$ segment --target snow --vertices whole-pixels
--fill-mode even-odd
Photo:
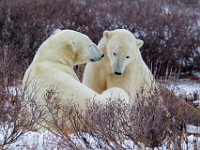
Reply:
[[[200,127],[198,126],[190,125],[188,125],[186,126],[187,132],[191,133],[200,134]]]
[[[49,132],[40,133],[34,132],[28,132],[28,133],[21,137],[22,138],[15,143],[11,145],[8,149],[22,150],[31,149],[36,149],[40,150],[47,149],[57,150],[61,148],[62,149],[65,149],[60,147],[58,143],[59,143],[60,138],[53,134]],[[200,143],[200,138],[195,137],[194,135],[189,135],[191,136],[186,137],[185,141],[184,141],[183,140],[181,145],[182,149],[193,150],[194,148],[194,141],[197,141],[195,142]],[[96,141],[97,139],[87,133],[82,133],[85,137],[91,147],[96,150],[99,149],[100,149],[97,142]],[[130,140],[124,140],[121,144],[123,149],[137,149],[140,148],[136,145]],[[77,146],[81,147],[81,149],[87,149],[87,148],[83,141],[79,139],[79,137],[75,135],[72,134],[70,135],[72,139]],[[166,150],[167,150],[167,142],[163,142],[163,145],[159,147],[159,149]],[[112,147],[116,147],[117,150],[117,148],[114,143],[111,143]],[[149,148],[142,146],[142,149],[151,149]],[[192,127],[189,126],[187,127],[191,129],[196,127]],[[104,148],[109,149],[111,148],[105,146]],[[50,141],[53,139],[55,141]],[[51,138],[51,139],[49,138],[50,136]],[[157,147],[156,150],[158,150]],[[187,145],[186,142],[187,140]]]
[[[200,105],[200,99],[193,102],[196,104],[198,104],[199,107]]]
[[[49,131],[48,131],[40,133],[38,132],[28,132],[26,133],[18,139],[15,143],[11,144],[8,148],[10,150],[18,150],[35,149],[39,150],[48,149],[56,150],[60,149],[59,144],[58,144],[61,139],[61,137],[59,137]],[[163,84],[168,88],[175,91],[176,95],[183,94],[183,93],[189,96],[190,96],[195,92],[199,94],[200,94],[200,84],[199,82],[187,79],[178,79],[180,80],[176,80],[169,82],[167,82],[163,80],[159,81],[159,82]],[[197,144],[200,144],[200,137],[196,137],[195,135],[200,133],[200,127],[195,126],[191,125],[186,125],[186,129],[188,133],[191,133],[191,135],[187,137],[183,140],[181,145],[182,149],[194,150],[194,142],[195,140]],[[103,143],[101,144],[105,144],[100,139],[97,139],[91,135],[87,133],[79,133],[82,134],[85,138],[93,149],[99,149],[99,145],[98,145],[97,141]],[[68,135],[70,136],[71,140],[83,149],[87,149],[83,141],[76,135],[72,134]],[[122,144],[123,149],[138,149],[138,146],[133,143],[132,141],[127,139],[127,140],[122,141],[121,146]],[[17,92],[17,88],[23,88],[20,86],[14,87],[10,86],[7,90],[11,91],[14,94],[22,94]],[[163,142],[163,145],[158,149],[166,150],[167,144],[166,142]],[[3,134],[0,134],[0,142],[1,142],[3,138]],[[199,99],[194,102],[200,104],[200,99]],[[113,147],[115,147],[115,143],[111,143]],[[148,149],[150,148],[143,147],[141,148]],[[186,140],[187,142],[189,144],[186,144]],[[106,147],[108,149],[105,145],[105,149]]]
[[[199,79],[200,79],[200,72],[193,72],[193,75]],[[198,52],[200,55],[200,45],[198,48]]]
[[[6,91],[13,94],[14,95],[20,95],[18,96],[22,95],[23,90],[21,89],[24,88],[20,85],[15,85],[17,86],[8,86],[6,89]]]
[[[176,95],[185,94],[183,95],[191,96],[194,92],[198,94],[200,94],[200,82],[196,81],[197,80],[183,79],[179,79],[177,80],[168,81],[164,80],[159,80],[160,83],[163,84],[169,89],[174,91]]]
[[[47,133],[43,132],[45,133],[29,132],[27,133],[19,138],[21,139],[19,140],[10,146],[9,149],[22,150],[24,150],[28,148],[44,149],[45,147],[44,145],[45,141],[45,137]]]

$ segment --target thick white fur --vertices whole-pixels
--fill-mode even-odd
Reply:
[[[41,44],[31,64],[25,73],[23,80],[23,84],[25,88],[24,95],[24,104],[28,103],[31,105],[33,99],[38,106],[44,106],[47,104],[44,98],[48,90],[55,89],[58,93],[60,100],[59,105],[64,106],[71,102],[79,105],[79,109],[86,110],[86,105],[88,100],[93,101],[100,103],[106,103],[106,101],[109,96],[106,94],[100,95],[91,89],[80,82],[73,69],[74,65],[84,63],[88,63],[92,61],[96,61],[100,60],[103,54],[93,42],[85,35],[75,31],[69,30],[57,30],[54,34]],[[47,121],[49,122],[51,117],[46,117]],[[43,121],[40,125],[46,125]],[[45,107],[43,111],[48,111]],[[43,130],[40,126],[38,130]],[[119,90],[118,94],[119,93],[123,90]],[[29,112],[31,109],[29,107]]]
[[[83,78],[83,83],[95,91],[101,94],[105,90],[112,87],[119,87],[125,90],[133,98],[135,99],[136,93],[140,93],[142,89],[147,96],[150,90],[155,86],[153,76],[150,70],[145,63],[141,55],[139,48],[143,46],[143,41],[135,38],[133,34],[128,31],[124,29],[117,29],[112,31],[104,31],[103,36],[98,45],[98,46],[104,53],[104,57],[101,61],[90,64],[87,64],[85,70]],[[122,75],[115,75],[116,72]]]
[[[36,98],[38,103],[44,103],[43,97],[47,90],[53,88],[58,89],[60,93],[61,98],[63,99],[63,103],[72,98],[77,99],[81,107],[85,108],[85,101],[88,99],[92,99],[95,97],[97,98],[99,95],[95,92],[79,82],[78,78],[75,73],[73,67],[77,64],[90,62],[90,59],[101,58],[102,53],[89,38],[85,35],[75,31],[69,30],[64,30],[54,34],[45,41],[39,48],[35,56],[33,61],[27,70],[25,74],[23,79],[23,83],[26,88],[26,92],[25,99],[27,99],[27,96],[34,95]]]

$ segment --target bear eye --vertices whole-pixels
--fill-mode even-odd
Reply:
[[[131,57],[130,56],[126,56],[127,59]]]
[[[113,55],[116,56],[116,53],[114,51]]]

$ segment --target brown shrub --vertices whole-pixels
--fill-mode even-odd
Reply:
[[[132,145],[126,145],[124,140],[129,140],[140,148],[145,148],[142,146],[153,148],[161,146],[166,142],[173,145],[173,148],[181,148],[180,142],[187,136],[186,129],[186,124],[190,115],[190,112],[185,112],[185,108],[181,104],[177,112],[177,108],[164,101],[161,101],[159,93],[156,92],[155,94],[148,98],[142,97],[138,98],[137,104],[129,105],[125,104],[123,100],[117,99],[114,101],[108,101],[107,105],[102,105],[92,102],[88,102],[88,109],[84,112],[80,112],[78,106],[74,107],[65,107],[62,118],[71,118],[62,120],[64,121],[61,125],[56,124],[59,130],[59,134],[54,132],[55,136],[60,138],[58,144],[68,148],[83,149],[81,148],[91,149],[95,146],[96,148],[105,149],[115,149],[119,148],[123,149],[124,147],[132,149],[136,147],[129,147]],[[70,126],[73,127],[74,133],[73,135],[69,135],[67,132]],[[174,101],[172,96],[167,100]],[[91,145],[91,139],[95,141]],[[51,139],[55,144],[55,139]],[[78,141],[80,142],[78,145]]]
[[[200,33],[198,28],[200,19],[198,7],[194,4],[189,5],[185,5],[184,2],[175,2],[171,0],[166,1],[162,0],[157,1],[145,0],[138,0],[134,1],[128,0],[123,1],[117,0],[100,1],[94,0],[91,1],[87,0],[78,1],[64,0],[57,1],[47,0],[42,1],[38,0],[27,1],[25,0],[17,0],[14,2],[10,0],[2,0],[0,3],[0,45],[1,49],[6,46],[8,47],[12,47],[11,52],[18,53],[17,58],[20,65],[25,63],[21,60],[26,60],[29,65],[36,51],[39,46],[50,34],[55,28],[68,29],[72,29],[87,34],[91,39],[97,43],[100,39],[104,30],[112,30],[118,28],[126,28],[145,41],[145,45],[141,50],[144,58],[146,62],[152,62],[154,67],[156,63],[159,67],[158,74],[163,75],[167,67],[181,68],[183,72],[187,72],[192,73],[192,70],[200,70],[199,65],[199,45],[200,47],[199,39]],[[82,75],[82,68],[80,73]]]
[[[37,122],[37,118],[29,117],[24,108],[21,107],[21,95],[23,91],[20,86],[16,86],[16,85],[12,87],[10,86],[4,86],[4,84],[1,84],[0,87],[0,135],[0,149],[8,149],[9,146],[15,142],[23,135],[29,130],[32,130],[35,125],[35,122]],[[26,118],[31,118],[29,119]]]

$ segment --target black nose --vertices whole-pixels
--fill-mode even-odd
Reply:
[[[95,59],[90,59],[90,61],[95,62]]]
[[[101,57],[102,59],[104,56],[104,54],[102,54]]]
[[[115,72],[116,75],[121,75],[123,73],[118,72]]]

